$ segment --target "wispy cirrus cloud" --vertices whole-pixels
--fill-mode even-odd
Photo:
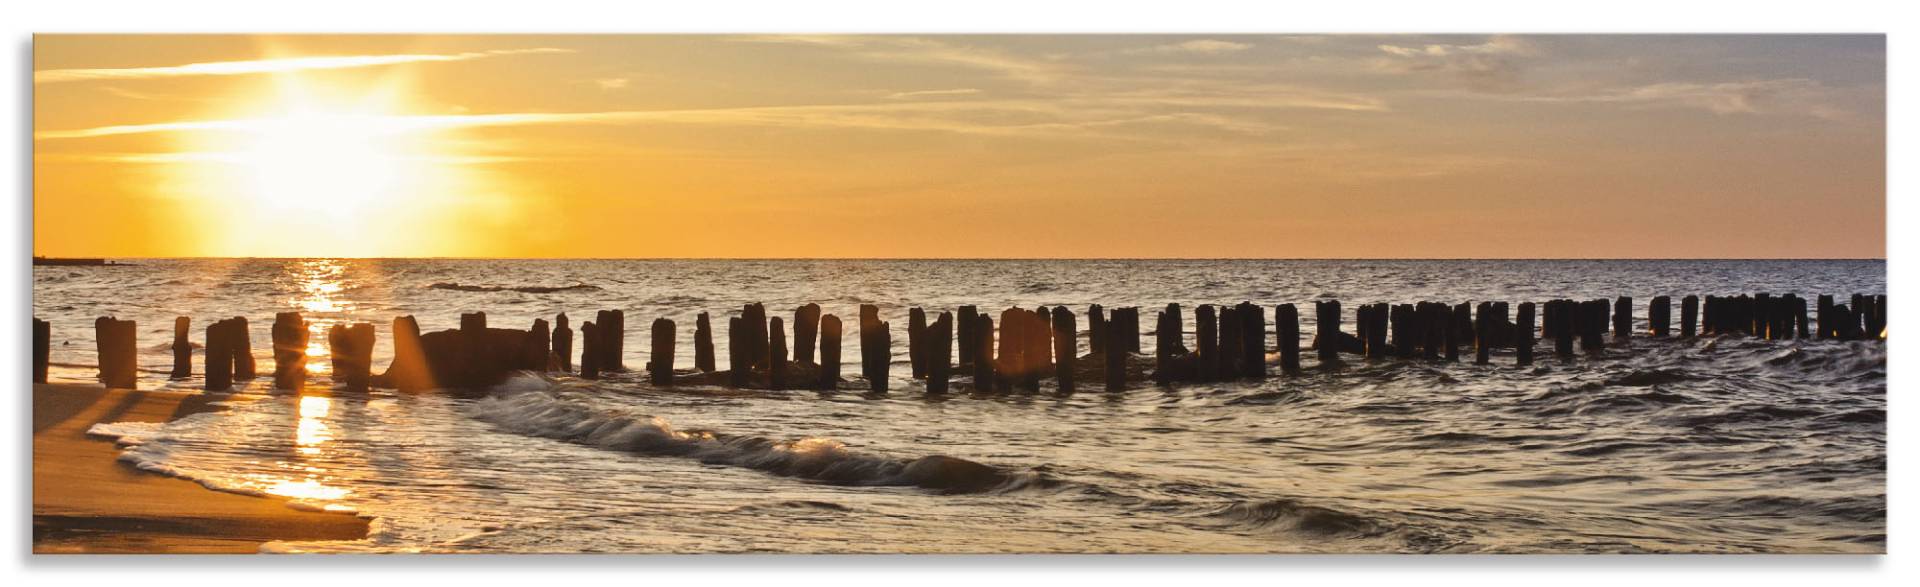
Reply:
[[[1197,39],[1187,41],[1126,50],[1121,53],[1136,55],[1220,55],[1236,53],[1252,48],[1253,44],[1209,39]]]
[[[395,54],[314,56],[235,61],[193,63],[181,65],[131,68],[102,68],[36,70],[34,77],[35,84],[99,80],[126,80],[199,76],[227,76],[285,72],[292,71],[342,69],[417,63],[453,62],[512,55],[574,53],[572,49],[552,48],[528,48],[481,51],[445,54]]]
[[[975,47],[938,40],[916,37],[847,35],[776,35],[744,37],[735,40],[742,42],[791,44],[838,49],[867,60],[962,67],[990,72],[1008,78],[1034,83],[1046,83],[1058,79],[1062,72],[1059,63],[1025,57],[999,50]]]

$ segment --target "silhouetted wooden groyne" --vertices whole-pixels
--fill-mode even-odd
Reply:
[[[956,375],[975,393],[1039,390],[1048,378],[1061,393],[1095,382],[1112,392],[1146,380],[1165,385],[1259,379],[1270,376],[1270,363],[1285,377],[1303,373],[1299,309],[1290,303],[1267,308],[1244,302],[1231,305],[1200,304],[1189,313],[1181,304],[1166,304],[1155,316],[1155,354],[1141,355],[1139,307],[1087,307],[1088,331],[1080,331],[1077,313],[1064,306],[1002,309],[996,316],[970,305],[947,311],[908,307],[907,354],[910,379],[921,379],[930,395],[950,392]],[[1352,306],[1353,330],[1344,331],[1341,301],[1315,300],[1316,328],[1310,339],[1320,369],[1339,369],[1348,360],[1458,362],[1461,346],[1471,346],[1474,364],[1487,365],[1510,350],[1514,365],[1530,366],[1542,341],[1558,360],[1634,347],[1634,298],[1609,299],[1458,303],[1371,303]],[[325,332],[333,381],[350,391],[377,387],[413,391],[443,388],[485,388],[520,372],[572,372],[575,335],[564,312],[523,329],[489,327],[484,311],[461,314],[458,329],[422,333],[412,315],[392,320],[393,360],[383,373],[373,374],[374,324],[334,322]],[[671,318],[651,321],[646,379],[658,386],[691,384],[746,388],[831,390],[842,386],[842,321],[816,304],[800,305],[787,320],[755,302],[728,318],[729,361],[724,372],[715,361],[709,313],[696,315],[692,369],[677,368],[679,328]],[[1751,336],[1769,340],[1816,339],[1853,340],[1886,338],[1886,295],[1852,295],[1844,304],[1822,294],[1811,305],[1797,294],[1681,297],[1678,336]],[[204,333],[205,389],[222,392],[256,375],[246,318],[234,317],[213,321]],[[623,372],[624,314],[622,310],[601,310],[580,326],[578,374],[586,380]],[[100,378],[109,387],[133,388],[139,371],[135,323],[101,316],[94,323]],[[275,388],[299,389],[306,383],[310,324],[296,311],[276,314],[271,330]],[[891,328],[876,305],[858,307],[861,388],[878,394],[889,390],[893,356]],[[1650,298],[1642,337],[1674,340],[1672,299],[1663,295]],[[179,317],[172,328],[173,379],[192,376],[191,318]],[[52,345],[50,324],[34,319],[33,380],[44,383]]]

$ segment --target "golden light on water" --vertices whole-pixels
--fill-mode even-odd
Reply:
[[[355,308],[355,304],[341,295],[346,289],[345,275],[347,268],[347,262],[333,259],[300,260],[292,268],[291,278],[298,293],[287,304],[302,313],[308,324],[309,340],[306,353],[309,373],[330,374],[330,348],[327,338],[328,329],[335,324],[347,321],[347,314]]]
[[[321,453],[321,445],[333,437],[326,420],[331,410],[332,398],[321,396],[305,396],[300,398],[299,419],[296,430],[296,447],[299,452],[306,455],[317,455]]]

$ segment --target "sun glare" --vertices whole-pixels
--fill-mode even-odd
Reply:
[[[295,74],[283,74],[269,94],[227,115],[240,124],[195,136],[181,150],[192,153],[194,164],[182,169],[176,191],[201,203],[209,218],[220,218],[205,235],[207,254],[298,257],[371,257],[403,252],[421,255],[422,243],[443,244],[456,234],[439,230],[451,208],[462,203],[474,183],[438,135],[445,130],[420,122],[401,80],[391,78],[370,86],[331,85]]]

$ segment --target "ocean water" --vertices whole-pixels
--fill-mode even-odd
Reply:
[[[812,301],[849,322],[843,376],[858,378],[857,305],[875,303],[895,328],[890,393],[732,390],[699,386],[653,387],[636,371],[592,383],[557,374],[523,376],[480,395],[338,391],[317,359],[306,390],[273,392],[269,376],[246,384],[223,411],[161,424],[104,424],[95,433],[120,439],[126,462],[223,490],[294,498],[293,507],[354,511],[375,521],[367,541],[269,544],[267,550],[290,552],[1529,552],[1885,552],[1886,349],[1883,341],[1634,338],[1597,356],[1558,361],[1545,344],[1530,368],[1499,352],[1491,364],[1351,360],[1345,370],[1321,371],[1308,351],[1303,375],[1251,381],[1077,392],[927,395],[907,371],[904,329],[908,307],[1069,305],[1083,316],[1086,303],[1143,308],[1144,351],[1152,354],[1152,312],[1167,302],[1226,303],[1301,304],[1303,332],[1312,332],[1312,300],[1341,299],[1349,315],[1359,302],[1508,301],[1634,296],[1642,331],[1650,297],[1742,293],[1885,293],[1884,261],[638,261],[304,260],[136,260],[124,267],[34,267],[34,315],[53,322],[55,381],[94,381],[92,319],[103,314],[139,320],[143,389],[198,390],[199,378],[167,382],[173,316],[193,316],[196,344],[214,318],[247,315],[262,373],[272,372],[265,342],[274,311],[302,310],[317,331],[338,320],[368,320],[378,325],[377,370],[390,360],[390,318],[412,313],[426,331],[457,327],[459,312],[486,310],[491,325],[518,328],[565,310],[577,324],[600,308],[627,312],[626,365],[644,365],[647,321],[664,315],[681,324],[678,365],[691,366],[693,315],[709,310],[719,325],[745,302],[764,302],[772,316]],[[937,478],[980,487],[926,489]],[[714,337],[725,369],[725,332]]]

